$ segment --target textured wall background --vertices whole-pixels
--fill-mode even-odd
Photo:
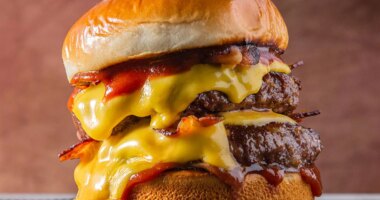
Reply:
[[[290,45],[285,57],[289,64],[302,59],[307,64],[293,72],[302,80],[303,86],[301,106],[298,110],[305,111],[319,108],[323,113],[319,117],[307,119],[304,125],[314,128],[320,132],[325,148],[317,163],[321,170],[326,192],[380,192],[379,174],[380,160],[380,19],[380,0],[324,0],[312,1],[290,0],[275,0],[288,25],[290,36]],[[65,105],[71,90],[67,82],[61,58],[60,48],[67,30],[83,12],[97,2],[93,0],[0,0],[0,38],[2,46],[0,52],[0,192],[75,192],[76,188],[73,179],[73,171],[76,161],[59,163],[57,159],[58,152],[76,142],[75,133],[70,117]]]

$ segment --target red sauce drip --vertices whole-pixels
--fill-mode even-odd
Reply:
[[[244,179],[247,174],[254,173],[259,174],[266,179],[268,183],[276,187],[281,183],[284,177],[284,170],[275,167],[262,169],[261,167],[255,165],[248,167],[239,167],[229,171],[207,164],[203,163],[193,165],[206,170],[217,177],[223,182],[232,187],[233,191],[232,193],[233,199],[239,199],[239,191],[242,186]],[[258,168],[261,168],[261,170],[258,171]]]
[[[168,58],[168,55],[163,57],[154,59],[136,60],[117,64],[111,67],[98,71],[83,72],[75,75],[71,80],[71,84],[77,86],[98,84],[100,82],[105,83],[106,90],[104,100],[106,101],[122,94],[129,94],[141,88],[148,79],[179,73],[188,70],[193,63],[191,59],[181,61],[180,56]]]
[[[309,167],[304,167],[300,169],[300,173],[302,178],[306,183],[310,185],[312,192],[314,196],[321,196],[322,192],[322,184],[319,170],[318,169],[316,166],[313,165]]]
[[[182,51],[147,59],[137,60],[132,60],[117,64],[99,71],[93,71],[77,73],[71,80],[71,84],[82,89],[101,82],[105,84],[106,90],[104,100],[106,101],[118,95],[131,93],[141,88],[148,79],[175,74],[189,70],[192,65],[200,63],[212,63],[212,57],[216,55],[228,55],[232,47],[236,47],[240,48],[243,54],[243,57],[249,57],[250,64],[255,64],[259,62],[266,63],[270,63],[274,60],[281,60],[268,48],[260,47],[257,51],[261,53],[251,53],[256,50],[249,51],[245,51],[247,47],[255,49],[252,45],[223,45],[225,46],[220,46],[196,49]],[[72,99],[79,91],[74,91],[69,101],[68,105],[69,109],[72,107],[73,100]]]
[[[151,168],[140,172],[134,175],[132,175],[123,193],[122,198],[122,199],[127,200],[130,194],[130,193],[137,184],[141,183],[146,182],[155,178],[165,171],[173,168],[177,166],[178,166],[178,164],[172,163],[160,163]]]
[[[68,100],[67,105],[68,109],[71,111],[73,106],[75,97],[78,93],[82,91],[82,89],[77,87],[75,87]]]
[[[254,165],[247,167],[240,167],[230,171],[226,171],[217,167],[213,166],[204,163],[194,164],[194,166],[205,169],[209,172],[218,177],[222,181],[227,184],[233,187],[233,196],[238,199],[238,192],[244,180],[244,178],[247,174],[254,173],[258,174],[264,177],[268,183],[276,187],[282,182],[285,174],[286,170],[277,168],[278,167],[263,168],[258,165]],[[312,166],[304,167],[300,169],[300,173],[302,178],[306,183],[310,185],[312,192],[314,196],[320,196],[322,193],[322,187],[320,175],[319,171],[313,164]]]
[[[265,168],[264,170],[257,172],[266,179],[268,183],[274,186],[278,186],[282,181],[284,177],[284,170],[281,170],[277,168]]]
[[[243,167],[239,168],[229,171],[204,163],[194,163],[189,166],[204,169],[218,178],[223,182],[232,187],[233,191],[232,196],[238,199],[238,192],[244,180],[245,175],[250,173],[254,173],[258,174],[262,176],[266,179],[268,183],[276,187],[283,181],[285,170],[276,167],[266,168],[262,168],[257,165],[255,165],[248,167]],[[187,165],[172,163],[161,163],[154,166],[153,168],[145,170],[139,173],[132,176],[129,181],[123,194],[122,199],[126,200],[129,196],[134,187],[138,184],[142,183],[147,182],[155,178],[165,171],[169,170],[174,168],[181,167],[185,170]],[[319,170],[314,166],[304,167],[300,169],[300,173],[302,178],[306,183],[310,185],[312,192],[314,196],[320,196],[322,192],[322,188]]]

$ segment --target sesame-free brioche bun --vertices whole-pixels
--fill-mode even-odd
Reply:
[[[176,0],[103,0],[95,6],[77,21],[69,31],[64,42],[62,52],[67,74],[69,81],[75,73],[88,71],[99,70],[130,59],[147,57],[180,50],[241,42],[249,42],[274,46],[281,50],[285,50],[288,44],[288,35],[286,26],[279,12],[270,0],[194,0],[190,1]]]
[[[157,178],[148,182],[138,184],[132,191],[129,197],[133,200],[166,199],[186,200],[215,199],[235,199],[231,187],[223,183],[217,178],[209,173],[186,170],[179,171],[169,172],[164,173]],[[303,181],[299,173],[285,173],[283,181],[276,187],[269,184],[263,176],[256,174],[248,174],[245,178],[243,185],[238,194],[239,199],[254,200],[310,200],[314,199],[310,186]]]

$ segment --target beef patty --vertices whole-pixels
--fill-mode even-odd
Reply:
[[[216,114],[220,112],[226,112],[236,110],[240,110],[258,108],[272,109],[274,112],[288,115],[294,111],[299,102],[299,93],[301,89],[300,81],[293,76],[281,73],[271,72],[263,77],[263,83],[258,93],[249,95],[240,103],[232,103],[224,93],[217,91],[210,91],[199,94],[198,96],[180,116],[186,116],[193,115],[200,117],[210,114]]]
[[[258,164],[264,167],[276,166],[282,168],[293,168],[297,169],[303,166],[306,166],[314,162],[316,158],[321,151],[322,147],[318,133],[311,129],[303,127],[299,125],[287,123],[277,123],[273,122],[262,126],[250,126],[226,125],[226,129],[228,130],[228,137],[231,151],[237,161],[243,166],[249,166],[253,164]]]

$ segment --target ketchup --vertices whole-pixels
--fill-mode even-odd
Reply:
[[[150,62],[146,63],[142,62],[138,62],[121,63],[105,69],[104,70],[79,73],[74,76],[70,84],[76,85],[84,82],[90,84],[96,84],[100,82],[104,83],[106,87],[105,100],[108,100],[116,96],[123,94],[128,94],[133,92],[139,89],[143,86],[147,79],[162,76],[179,73],[187,70],[191,67],[186,63],[178,61],[168,62],[164,59],[157,62]]]
[[[82,91],[82,89],[77,87],[75,87],[68,100],[67,104],[67,108],[70,110],[72,110],[72,109],[74,102],[75,97],[78,93]]]
[[[278,186],[282,181],[284,177],[284,170],[281,170],[277,168],[266,168],[261,171],[257,172],[266,179],[268,183],[274,186]]]
[[[191,165],[194,167],[203,169],[216,176],[219,180],[232,187],[232,193],[233,197],[238,198],[239,192],[242,186],[245,176],[252,173],[261,175],[265,178],[267,182],[275,187],[279,185],[283,181],[284,175],[286,170],[276,167],[258,168],[258,166],[242,167],[228,171],[205,163],[196,163]],[[147,182],[155,178],[165,171],[169,170],[174,168],[185,169],[187,165],[172,163],[161,163],[156,165],[150,169],[145,170],[139,173],[132,176],[129,181],[123,194],[123,198],[122,199],[126,200],[129,196],[134,187],[138,184],[142,183]],[[320,196],[322,192],[322,188],[319,170],[313,165],[309,166],[300,168],[300,173],[302,178],[306,183],[310,185],[312,192],[314,196]],[[259,170],[257,169],[262,168]]]
[[[106,101],[118,95],[131,93],[141,88],[148,79],[180,73],[189,70],[193,65],[201,63],[212,63],[212,56],[228,55],[230,52],[232,47],[238,47],[242,53],[244,62],[250,62],[243,64],[250,65],[256,64],[260,62],[268,64],[276,60],[281,61],[269,48],[262,47],[258,48],[251,44],[239,44],[237,45],[226,45],[202,48],[185,50],[151,58],[131,60],[113,65],[104,69],[97,71],[82,72],[75,74],[71,81],[71,84],[78,88],[83,89],[91,85],[95,85],[101,82],[105,84],[106,90],[104,100]],[[80,90],[74,90],[68,103],[69,110],[72,107],[73,99]],[[217,65],[222,63],[213,63]]]
[[[130,180],[129,180],[125,189],[123,193],[122,198],[124,200],[128,199],[130,193],[134,187],[135,186],[140,183],[146,182],[155,178],[161,174],[163,172],[178,166],[178,164],[172,163],[160,163],[149,169],[147,169],[136,174],[131,176]]]
[[[308,167],[304,167],[300,169],[300,173],[302,178],[306,183],[310,185],[312,192],[314,196],[320,196],[322,193],[322,185],[319,169],[314,165]]]

